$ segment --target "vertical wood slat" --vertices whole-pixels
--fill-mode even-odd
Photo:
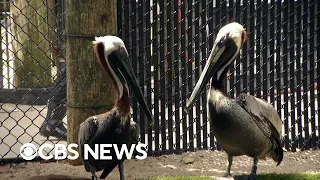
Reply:
[[[303,145],[303,140],[302,133],[303,135],[302,128],[302,112],[301,105],[302,107],[301,87],[301,76],[302,72],[301,65],[301,44],[302,40],[301,35],[302,30],[301,27],[302,18],[301,14],[302,6],[302,1],[300,0],[296,3],[297,5],[295,9],[296,9],[296,16],[297,20],[295,29],[296,29],[296,76],[297,81],[296,92],[296,97],[297,101],[296,105],[297,111],[297,116],[296,120],[298,128],[298,148],[301,148]]]
[[[130,19],[132,26],[132,28],[130,34],[131,39],[130,43],[131,47],[128,51],[131,60],[132,66],[136,74],[137,77],[138,75],[138,67],[137,42],[137,28],[138,30],[137,23],[137,13],[138,15],[136,3],[135,1],[131,1],[130,6],[131,10]],[[138,109],[137,100],[136,102],[133,98],[132,100],[133,119],[134,121],[138,121]],[[123,27],[122,26],[123,31],[129,30],[129,28]],[[142,128],[140,125],[140,130]],[[138,123],[140,124],[140,122],[136,122]],[[124,37],[126,37],[125,35]],[[129,4],[128,5],[129,7]],[[129,15],[129,12],[128,13]]]
[[[288,25],[289,23],[288,18],[288,14],[289,4],[287,1],[282,3],[283,19],[282,26],[283,34],[281,42],[282,42],[282,62],[283,86],[283,90],[284,104],[282,105],[284,110],[284,131],[286,135],[284,138],[285,148],[288,149],[289,147],[289,132],[288,125],[289,127],[288,112],[288,64]]]
[[[214,0],[210,0],[208,4],[208,23],[209,29],[208,46],[208,56],[211,53],[213,46],[214,39],[216,35],[215,36],[214,28],[215,30],[215,25],[214,21],[215,15],[214,13],[215,9],[213,8],[213,4]],[[210,148],[211,146],[214,150],[215,148],[215,140],[213,132],[211,128],[211,126],[209,126],[209,132],[210,142]],[[210,120],[209,118],[208,123]]]
[[[160,51],[160,59],[159,63],[160,69],[160,104],[161,110],[160,114],[161,124],[160,130],[161,128],[161,150],[162,150],[161,154],[163,154],[166,150],[166,121],[165,114],[166,102],[165,104],[166,99],[165,95],[166,91],[166,83],[165,78],[166,80],[165,71],[165,65],[166,61],[165,56],[165,23],[166,19],[165,18],[164,3],[159,3],[160,5],[160,45],[159,43]]]
[[[130,23],[129,24],[130,20],[130,16],[131,17],[129,13],[129,9],[130,9],[129,5],[128,0],[123,0],[122,9],[123,7],[123,15],[122,19],[123,19],[122,25],[123,29],[122,30],[123,34],[121,35],[123,35],[122,40],[123,38],[124,42],[128,49],[128,53],[132,52],[130,51],[131,49],[127,46],[130,46],[130,42],[129,38],[130,34],[129,30],[130,26],[129,27]]]
[[[174,99],[172,95],[173,86],[172,81],[172,72],[173,74],[172,67],[173,69],[172,62],[172,56],[173,52],[172,41],[173,36],[172,25],[173,21],[172,14],[174,11],[174,9],[172,13],[173,2],[169,1],[168,2],[166,6],[168,8],[166,9],[167,13],[167,21],[166,19],[167,25],[167,43],[167,52],[166,56],[167,62],[167,86],[166,84],[168,96],[167,97],[168,117],[168,127],[167,125],[168,131],[168,135],[169,145],[168,150],[169,148],[169,153],[173,153],[173,122],[172,113],[173,99]]]
[[[207,38],[208,40],[207,33],[208,33],[206,28],[207,26],[207,8],[208,8],[207,4],[207,0],[202,0],[201,3],[201,46],[200,44],[201,50],[201,67],[202,71],[204,67],[206,62],[207,54]],[[202,96],[201,102],[202,108],[200,112],[200,113],[202,117],[202,128],[201,126],[202,134],[202,141],[203,149],[208,149],[208,145],[207,138],[208,137],[207,130],[207,124],[208,126],[207,119],[207,108],[206,110],[207,104],[206,106],[207,100],[207,93],[205,90]]]
[[[317,26],[317,30],[316,34],[317,38],[317,57],[317,115],[319,115],[320,101],[320,94],[319,96],[320,88],[320,70],[319,66],[320,60],[320,5],[319,1],[316,1],[316,10]],[[319,125],[320,127],[319,118],[318,120],[318,131],[317,129],[318,137],[317,141],[318,147],[319,149],[320,147],[320,130]]]
[[[268,73],[270,72],[268,67],[269,65],[268,61],[269,63],[268,56],[269,58],[268,51],[268,28],[269,30],[268,23],[268,10],[269,12],[268,5],[268,1],[263,1],[262,8],[262,42],[263,46],[262,47],[262,53],[263,71],[262,73],[263,77],[262,85],[263,87],[263,97],[267,102],[268,100],[268,80],[269,78]]]
[[[276,90],[277,94],[276,96],[277,104],[276,108],[281,118],[281,81],[280,77],[281,73],[280,67],[281,68],[280,64],[281,42],[281,22],[282,24],[281,17],[281,1],[277,1],[276,6],[276,78]]]
[[[194,76],[193,71],[193,63],[194,59],[193,54],[193,32],[194,34],[193,27],[194,29],[193,22],[193,9],[192,5],[193,5],[192,1],[188,1],[188,9],[187,13],[188,23],[187,30],[188,28],[188,34],[187,39],[188,45],[187,49],[188,57],[188,98],[192,92],[193,88],[193,80]],[[193,116],[194,118],[193,112],[193,108],[195,106],[192,106],[192,107],[189,111],[188,116],[188,121],[189,143],[189,150],[192,151],[194,150],[193,135]]]
[[[289,50],[290,78],[289,83],[290,81],[290,103],[291,101],[290,110],[290,119],[291,125],[289,129],[290,132],[291,130],[291,145],[290,149],[294,151],[295,151],[296,147],[296,143],[297,144],[295,139],[296,137],[295,131],[296,127],[295,118],[296,118],[295,111],[295,97],[294,93],[295,85],[295,66],[294,68],[295,62],[294,64],[295,60],[294,37],[294,9],[295,3],[294,5],[294,0],[291,0],[289,3]]]
[[[255,29],[256,33],[256,37],[253,37],[257,40],[255,42],[256,50],[255,48],[256,56],[255,60],[256,64],[256,72],[255,77],[256,81],[255,88],[256,96],[260,98],[261,96],[262,89],[261,88],[261,59],[262,61],[261,54],[261,30],[261,17],[262,7],[261,0],[257,0],[256,9],[256,24]]]
[[[308,23],[309,25],[308,18],[308,13],[309,15],[308,8],[308,1],[303,1],[303,13],[302,15],[303,19],[303,23],[302,38],[303,36],[302,42],[302,46],[303,56],[302,60],[303,78],[303,109],[304,121],[303,126],[305,138],[304,139],[304,149],[309,149],[310,147],[309,136],[310,136],[309,132],[309,128],[308,111],[309,113],[308,106],[308,76],[308,61],[309,63],[308,56]]]
[[[215,3],[216,3],[215,10],[215,14],[212,16],[215,17],[214,21],[214,25],[212,33],[213,33],[213,38],[212,42],[214,42],[214,38],[215,40],[217,33],[218,35],[219,29],[223,26],[220,23],[221,15],[220,11],[221,5],[220,6],[221,1],[220,0],[216,0]],[[221,150],[221,148],[217,142],[215,138],[214,143],[214,148],[218,149],[216,150]],[[212,132],[214,136],[214,132],[211,128],[211,134]],[[213,46],[210,47],[213,48]]]
[[[276,45],[275,36],[275,0],[271,0],[269,6],[270,7],[269,12],[270,17],[269,22],[269,30],[270,34],[269,39],[270,59],[270,72],[269,83],[270,85],[269,90],[270,100],[273,105],[275,105],[275,100],[274,96],[275,92],[275,85],[274,81],[275,67],[274,69],[275,61],[275,43]]]
[[[151,84],[151,62],[152,64],[151,55],[151,37],[150,37],[152,32],[151,31],[151,21],[150,23],[151,13],[150,8],[152,5],[150,0],[147,0],[145,5],[146,15],[146,32],[145,30],[146,42],[145,52],[146,54],[145,58],[146,60],[146,68],[145,73],[146,71],[146,75],[147,93],[146,91],[147,99],[147,104],[150,108],[152,104]],[[152,154],[152,128],[150,127],[151,125],[149,120],[146,120],[147,136],[147,143],[149,148],[148,149],[148,154]]]
[[[186,21],[187,21],[187,11],[188,13],[187,6],[187,0],[182,0],[181,7],[181,55],[180,59],[181,61],[181,67],[182,91],[181,96],[182,94],[182,107],[183,109],[186,105],[187,93],[187,64],[188,58],[186,42],[187,42],[187,37],[188,33],[186,27],[188,25]],[[185,152],[187,149],[187,123],[187,116],[185,111],[182,111],[182,120],[183,140],[183,148]]]
[[[144,73],[145,70],[144,68],[145,60],[145,54],[144,49],[145,45],[144,30],[145,22],[144,15],[145,11],[144,4],[146,3],[141,3],[141,0],[140,3],[137,4],[138,8],[138,23],[137,21],[138,29],[138,37],[137,41],[138,51],[138,56],[136,60],[138,61],[138,69],[137,73],[139,78],[140,88],[144,94],[145,91]],[[140,141],[143,143],[145,143],[145,116],[143,111],[140,107],[137,112],[139,112],[140,132]]]
[[[233,98],[236,97],[235,86],[236,82],[235,81],[235,73],[236,75],[235,66],[236,62],[239,56],[237,56],[237,58],[234,63],[230,65],[229,74],[229,78],[227,78],[229,81],[229,87],[228,91],[229,96]],[[235,13],[238,13],[236,12],[240,7],[240,1],[238,1],[237,3],[236,1],[236,5],[235,8],[234,6],[232,11],[229,11],[229,19],[230,17],[230,13],[232,13],[232,15],[234,10]],[[232,22],[233,21],[239,22],[236,16],[238,14],[236,14],[234,15],[233,16]],[[231,3],[230,6],[232,5]],[[231,21],[230,19],[229,21]]]
[[[123,29],[123,8],[122,10],[123,4],[123,0],[117,0],[117,17],[118,15],[117,20],[118,36],[121,37],[123,37],[124,34]]]
[[[310,81],[309,82],[310,86],[311,87],[306,89],[310,89],[310,107],[311,115],[310,119],[311,123],[311,132],[310,130],[311,138],[311,148],[315,148],[317,147],[316,140],[316,120],[315,115],[316,117],[315,108],[315,82],[315,73],[314,50],[315,52],[314,45],[315,33],[314,29],[315,25],[315,17],[316,19],[315,12],[315,1],[310,1],[309,8],[310,15],[309,18],[309,26],[310,30],[309,41],[309,46],[310,50],[308,59],[310,60],[309,69],[309,71],[308,69]]]
[[[241,82],[240,81],[242,80],[241,75],[240,68],[242,59],[240,59],[240,52],[236,57],[236,59],[234,63],[230,66],[235,68],[233,73],[233,77],[235,76],[234,86],[233,89],[235,88],[235,94],[233,95],[237,96],[240,93],[241,89],[241,85],[240,87]],[[236,4],[236,22],[241,22],[241,14],[244,10],[244,5],[248,2],[245,2],[245,4],[243,4],[239,1],[237,1]],[[244,52],[243,49],[242,52]]]
[[[248,51],[249,43],[247,42],[245,42],[241,51],[242,61],[242,69],[239,68],[240,72],[242,76],[242,78],[241,76],[242,81],[240,84],[241,86],[239,90],[237,91],[239,95],[239,93],[244,91],[245,92],[247,91],[248,83],[248,71],[247,69],[248,65],[248,61],[250,65],[250,59],[248,59],[249,55]],[[242,19],[243,24],[244,28],[249,29],[246,27],[249,27],[247,19],[248,11],[249,8],[248,3],[247,1],[243,1]]]
[[[179,22],[184,21],[178,18],[180,17],[181,19],[181,1],[179,0],[178,1],[174,1],[174,19],[173,17],[174,25],[173,41],[174,45],[174,57],[173,61],[174,67],[174,86],[175,84],[174,90],[175,88],[174,94],[174,98],[175,104],[174,102],[175,107],[174,111],[175,121],[175,142],[176,140],[175,149],[175,153],[180,153],[180,123],[181,125],[180,118],[180,100],[181,102],[180,95],[180,71],[183,70],[179,68],[179,63],[181,62],[181,58],[179,58],[180,53],[179,49],[180,45],[181,37],[180,33],[181,25]]]
[[[199,0],[195,2],[193,6],[194,8],[194,15],[195,19],[194,20],[194,29],[195,27],[194,36],[195,55],[194,59],[195,65],[195,74],[194,78],[195,82],[197,82],[199,78],[200,74],[200,50],[201,52],[200,45],[200,33],[199,29],[200,11],[200,2]],[[192,132],[193,137],[192,141],[193,143],[195,138],[196,140],[196,148],[199,149],[201,148],[201,139],[200,120],[200,99],[202,98],[199,98],[196,102],[196,111],[195,118],[191,121],[193,125],[195,120],[196,127],[195,132]]]
[[[154,99],[154,105],[153,103],[154,109],[154,127],[155,155],[159,155],[160,153],[159,131],[159,88],[158,90],[159,84],[159,67],[159,45],[158,36],[159,38],[158,29],[159,26],[158,21],[158,10],[157,1],[153,0],[152,11],[153,9],[152,16],[153,16],[152,21],[153,19],[152,28],[152,61],[154,70],[153,73],[154,83],[153,87]]]
[[[220,22],[220,27],[222,27],[229,23],[228,20],[228,16],[227,5],[227,1],[223,0],[221,1],[220,2],[220,10],[221,8],[220,15],[220,19],[221,17]]]
[[[249,1],[249,21],[250,21],[248,36],[249,50],[249,58],[251,63],[249,64],[249,68],[248,68],[251,79],[249,83],[249,90],[250,94],[253,94],[255,90],[255,76],[254,72],[255,62],[255,47],[254,42],[255,38],[255,5],[254,1]]]

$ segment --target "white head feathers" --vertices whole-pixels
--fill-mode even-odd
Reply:
[[[234,23],[230,23],[221,28],[217,35],[216,40],[219,41],[225,36],[228,34],[228,37],[233,39],[237,46],[238,47],[240,48],[242,46],[243,32],[245,30],[243,26],[240,24],[236,22],[232,22]],[[245,36],[244,38],[246,38]]]
[[[116,36],[113,36],[109,35],[107,36],[95,37],[95,41],[93,41],[93,44],[103,43],[104,47],[105,55],[108,55],[115,50],[116,50],[120,47],[124,47],[125,46],[123,40]]]
[[[219,79],[222,73],[226,67],[230,65],[233,60],[238,54],[243,43],[246,39],[246,32],[242,25],[236,22],[232,22],[234,23],[230,23],[221,28],[216,38],[216,41],[220,41],[224,36],[228,36],[228,38],[232,38],[235,43],[237,47],[237,50],[233,57],[217,72],[217,79]],[[245,37],[242,37],[243,36]]]
[[[125,84],[123,85],[119,78],[117,76],[114,71],[110,65],[108,57],[113,51],[118,50],[121,48],[124,48],[125,50],[125,45],[123,41],[123,40],[116,36],[113,36],[109,35],[107,36],[95,37],[95,41],[93,41],[93,45],[94,44],[102,43],[104,47],[104,56],[108,67],[111,73],[117,84],[117,85],[119,92],[119,99],[121,98],[123,94],[123,91],[124,85],[127,90],[128,93],[129,91],[129,89],[127,84]]]

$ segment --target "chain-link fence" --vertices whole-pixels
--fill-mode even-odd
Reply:
[[[319,125],[318,114],[319,100],[317,95],[318,91],[319,72],[317,65],[319,58],[319,3],[315,1],[276,1],[272,0],[266,1],[257,0],[253,1],[195,0],[186,1],[182,0],[172,1],[133,1],[123,0],[118,2],[118,27],[121,27],[119,35],[128,47],[133,66],[136,71],[149,104],[153,107],[155,118],[154,130],[142,128],[145,122],[142,112],[137,107],[137,103],[133,103],[134,118],[140,122],[141,130],[141,140],[153,146],[148,149],[150,154],[177,153],[190,150],[214,148],[219,149],[208,122],[206,106],[206,93],[198,100],[190,113],[186,114],[183,110],[186,104],[186,100],[190,95],[210,53],[216,35],[221,27],[230,22],[236,21],[244,25],[248,33],[248,39],[229,74],[229,96],[234,97],[243,91],[266,99],[275,106],[281,116],[283,123],[283,131],[284,147],[289,150],[319,148]]]
[[[236,21],[244,25],[248,33],[248,39],[231,69],[228,82],[229,96],[234,97],[241,92],[247,92],[266,99],[276,107],[283,122],[283,140],[285,148],[289,150],[319,148],[319,126],[318,113],[319,101],[317,84],[320,71],[317,67],[320,53],[320,14],[320,3],[316,1],[277,1],[273,0],[265,1],[257,0],[251,1],[190,0],[160,1],[148,0],[140,1],[118,0],[117,4],[119,37],[124,40],[130,55],[130,59],[148,103],[152,108],[155,119],[154,127],[149,128],[144,114],[138,107],[137,102],[133,101],[133,119],[140,124],[141,142],[148,143],[148,155],[159,155],[169,153],[178,153],[200,149],[220,149],[212,133],[207,116],[206,102],[207,96],[205,91],[190,112],[186,114],[183,109],[189,96],[201,73],[207,58],[211,51],[215,37],[221,27],[230,22]],[[1,107],[0,114],[1,154],[2,162],[17,162],[21,145],[28,142],[39,145],[46,143],[64,143],[63,127],[59,124],[65,113],[65,100],[64,41],[63,1],[36,1],[40,4],[32,4],[33,1],[3,1],[1,1],[1,52],[0,99]],[[44,131],[48,128],[42,122],[51,122],[55,128]],[[50,135],[59,136],[58,140],[45,137]],[[61,77],[56,78],[56,73],[62,71]],[[44,137],[39,135],[43,126]]]
[[[66,122],[65,113],[65,99],[66,95],[65,70],[65,46],[63,34],[64,28],[64,24],[63,20],[64,14],[62,0],[52,1],[24,1],[20,0],[16,1],[0,0],[1,24],[1,31],[0,90],[0,151],[1,163],[10,162],[19,162],[20,147],[24,144],[30,142],[38,146],[44,143],[56,143],[64,140],[66,130],[62,122]],[[53,140],[52,136],[58,138]]]

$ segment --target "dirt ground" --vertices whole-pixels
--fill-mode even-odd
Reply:
[[[141,178],[171,176],[212,176],[217,177],[222,176],[226,167],[227,158],[225,152],[215,151],[210,151],[200,150],[200,151],[175,155],[165,155],[158,157],[149,157],[144,160],[129,160],[125,161],[125,175],[127,180]],[[15,164],[10,168],[10,165],[6,165],[0,166],[0,175],[1,179],[19,180],[26,179],[40,179],[39,177],[35,178],[34,176],[57,175],[64,175],[70,177],[69,179],[90,179],[91,175],[85,171],[83,166],[73,166],[64,161],[46,163],[34,162]],[[285,152],[284,158],[281,164],[277,168],[275,162],[270,159],[258,162],[258,173],[283,173],[306,172],[320,172],[320,150],[307,150],[309,151],[295,152]],[[252,159],[246,156],[234,157],[234,162],[232,168],[232,174],[236,177],[243,174],[247,174],[251,171]],[[111,174],[105,179],[119,179],[119,175],[118,168],[115,168]],[[181,160],[187,156],[194,159],[194,163],[186,164]],[[61,177],[53,177],[52,179],[64,179]],[[97,175],[100,175],[100,171]]]

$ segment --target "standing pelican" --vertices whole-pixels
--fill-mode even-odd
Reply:
[[[141,91],[138,86],[133,70],[129,63],[127,51],[123,41],[119,38],[114,36],[97,37],[94,42],[94,50],[101,66],[110,78],[116,90],[116,95],[117,95],[114,107],[108,112],[87,118],[80,126],[79,135],[79,151],[82,157],[85,168],[87,172],[91,172],[93,180],[97,179],[96,174],[95,176],[96,171],[104,170],[99,179],[104,179],[117,165],[119,168],[120,176],[120,180],[124,180],[123,163],[125,159],[124,157],[120,160],[118,160],[114,149],[110,148],[110,156],[112,156],[112,160],[96,160],[90,154],[88,159],[84,159],[84,145],[87,144],[93,149],[95,148],[95,144],[117,144],[119,148],[125,143],[129,149],[132,144],[137,144],[139,132],[138,125],[134,122],[130,120],[130,107],[129,87],[131,88],[141,107],[149,119],[153,121],[153,117],[145,102]]]
[[[247,155],[253,158],[253,165],[249,179],[255,179],[258,160],[267,156],[271,156],[274,161],[279,165],[283,158],[283,152],[281,144],[281,120],[277,112],[272,105],[263,100],[247,94],[241,93],[235,101],[226,96],[225,78],[230,67],[234,61],[246,39],[246,30],[238,23],[234,22],[225,26],[220,30],[214,43],[214,46],[201,75],[185,108],[186,112],[199,97],[201,91],[205,89],[207,83],[211,80],[211,85],[208,97],[208,108],[210,119],[210,123],[214,134],[219,144],[228,155],[228,164],[225,176],[231,176],[230,172],[233,158],[233,156]]]

